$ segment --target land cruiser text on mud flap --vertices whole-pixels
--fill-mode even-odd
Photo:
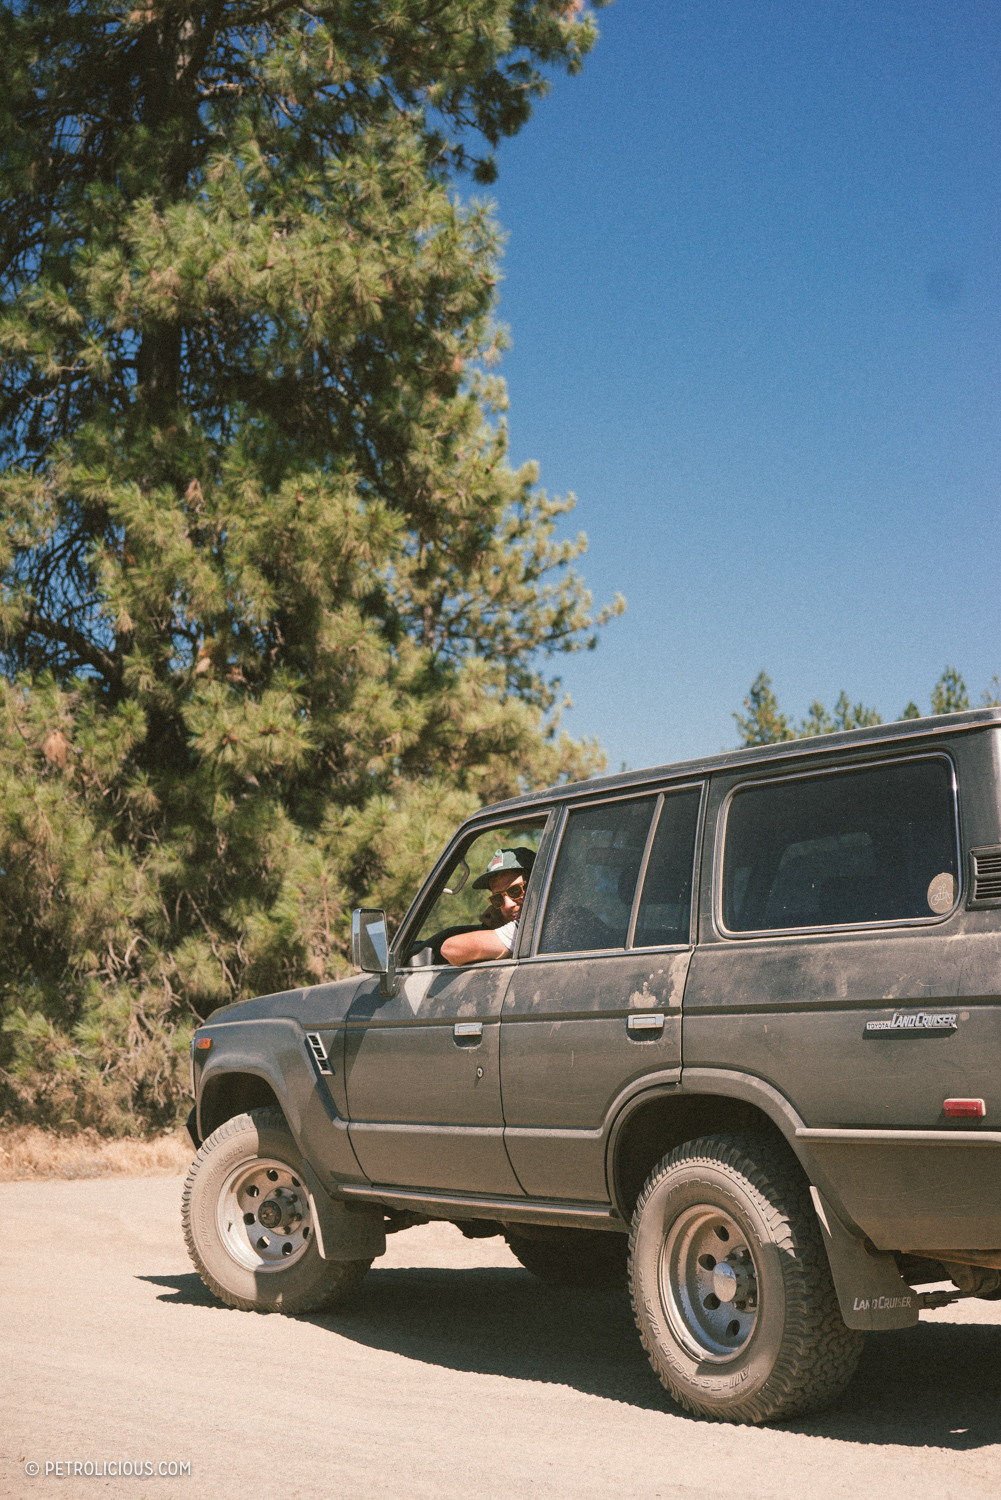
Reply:
[[[462,825],[391,940],[382,911],[354,913],[356,977],[221,1008],[194,1036],[192,1136],[198,1151],[184,1190],[184,1227],[190,1254],[209,1288],[234,1307],[298,1313],[345,1297],[385,1247],[385,1233],[432,1219],[453,1220],[467,1236],[502,1234],[525,1267],[554,1284],[612,1285],[628,1274],[638,1328],[657,1375],[688,1410],[743,1423],[783,1418],[832,1400],[852,1377],[864,1331],[904,1327],[953,1296],[999,1297],[1001,1289],[1001,981],[1001,710],[987,709],[752,749],[540,792],[487,809]],[[440,958],[445,935],[479,925],[484,897],[466,877],[512,845],[535,853],[512,955],[455,969]]]

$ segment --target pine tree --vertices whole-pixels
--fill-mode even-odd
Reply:
[[[596,767],[600,752],[558,733],[558,687],[538,667],[545,654],[593,646],[598,616],[573,566],[586,544],[554,537],[573,501],[547,498],[531,465],[513,472],[506,459],[503,388],[490,370],[504,343],[493,321],[499,233],[487,207],[458,198],[456,172],[490,181],[493,146],[523,125],[552,68],[578,69],[596,33],[579,0],[332,0],[306,11],[280,0],[127,8],[22,0],[0,9],[7,84],[0,105],[0,331],[4,529],[0,541],[0,754],[1,1103],[13,1114],[120,1129],[170,1123],[181,1106],[189,1025],[221,1002],[342,972],[351,904],[378,897],[398,916],[451,825],[480,802]]]
[[[947,667],[931,692],[932,714],[945,714],[967,710],[970,706],[969,694],[965,683],[959,672],[951,667]]]
[[[786,717],[782,714],[768,674],[763,669],[755,679],[744,702],[745,715],[734,713],[734,717],[741,734],[741,743],[746,746],[759,745],[790,740],[796,736]]]
[[[744,703],[747,715],[734,714],[744,745],[764,744],[878,725],[883,722],[878,711],[860,702],[853,704],[843,689],[831,714],[818,699],[812,702],[806,716],[793,728],[782,712],[767,673],[761,672],[755,680]],[[970,707],[969,694],[964,680],[956,669],[947,666],[931,693],[931,713],[938,714],[960,712]],[[1001,706],[1001,682],[996,673],[981,699],[982,706]],[[920,708],[911,699],[898,717],[902,720],[922,717]]]

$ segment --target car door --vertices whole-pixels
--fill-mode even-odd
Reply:
[[[501,1028],[501,1075],[507,1152],[527,1194],[581,1201],[608,1201],[604,1159],[606,1127],[612,1102],[629,1083],[646,1073],[681,1070],[681,1001],[691,953],[691,895],[702,786],[689,784],[639,795],[584,801],[566,808],[545,903],[529,953],[523,955],[508,985]]]
[[[495,1195],[519,1195],[523,1192],[510,1164],[504,1143],[499,1070],[499,1024],[504,997],[517,961],[512,957],[456,968],[434,957],[429,939],[449,927],[476,926],[488,899],[468,877],[470,867],[478,875],[498,846],[538,847],[549,812],[544,810],[522,819],[474,827],[463,835],[441,861],[424,898],[404,924],[393,947],[401,967],[394,994],[386,997],[377,985],[358,996],[346,1015],[344,1044],[349,1136],[362,1170],[373,1184]]]

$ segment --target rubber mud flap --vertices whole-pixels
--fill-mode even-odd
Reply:
[[[901,1277],[894,1258],[889,1252],[869,1251],[862,1242],[848,1231],[817,1189],[812,1186],[810,1190],[820,1226],[843,1319],[848,1327],[866,1331],[883,1331],[914,1326],[919,1320],[918,1294]]]
[[[302,1175],[310,1194],[310,1204],[315,1216],[315,1226],[320,1253],[323,1259],[330,1261],[378,1258],[386,1251],[385,1212],[379,1205],[345,1203],[332,1199],[309,1164],[302,1161]]]

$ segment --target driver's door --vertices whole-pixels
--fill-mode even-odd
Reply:
[[[345,1067],[350,1139],[368,1180],[378,1185],[497,1195],[523,1195],[510,1164],[504,1142],[499,1069],[500,1015],[516,960],[506,958],[457,968],[440,961],[402,967],[394,996],[384,999],[376,985],[356,999],[346,1016]],[[393,946],[398,955],[434,956],[435,946],[428,941],[447,927],[476,925],[488,902],[483,893],[472,890],[472,878],[458,886],[464,864],[477,877],[497,848],[513,844],[538,848],[547,816],[535,814],[529,819],[472,829],[448,854],[422,903],[406,921]]]

